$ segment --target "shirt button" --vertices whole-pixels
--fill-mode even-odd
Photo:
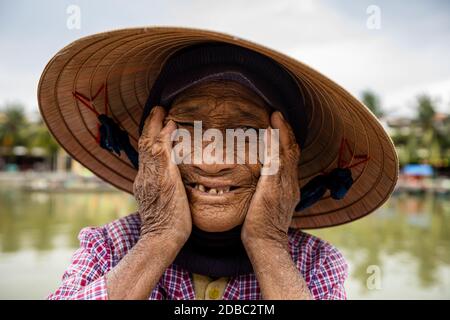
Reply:
[[[213,300],[215,300],[219,298],[219,289],[215,287],[214,287],[210,289],[209,288],[208,294],[209,298]]]

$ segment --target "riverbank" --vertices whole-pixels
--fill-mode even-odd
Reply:
[[[442,176],[422,178],[400,175],[397,184],[395,188],[394,193],[422,194],[434,194],[438,196],[450,196],[450,179],[447,177],[440,177]]]
[[[120,192],[120,191],[91,173],[83,175],[70,172],[30,171],[26,171],[10,172],[0,171],[0,183],[7,184],[13,187],[18,187],[25,191],[34,192]],[[409,177],[401,174],[394,191],[395,194],[407,193],[408,194],[434,194],[440,196],[450,196],[450,178],[446,177],[435,177],[419,178]]]
[[[19,188],[25,191],[34,192],[118,192],[119,190],[94,175],[84,176],[67,172],[48,172],[25,171],[21,172],[0,172],[0,183]]]

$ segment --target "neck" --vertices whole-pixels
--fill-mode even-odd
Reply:
[[[253,272],[252,266],[241,241],[240,235],[241,233],[241,225],[230,230],[223,232],[207,232],[199,229],[194,226],[190,237],[173,263],[186,269],[190,272],[206,275],[213,277],[224,277],[237,276],[243,274],[248,274]]]

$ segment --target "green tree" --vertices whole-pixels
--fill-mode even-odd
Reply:
[[[34,123],[29,126],[27,144],[28,148],[38,147],[43,148],[46,152],[49,156],[50,155],[57,152],[59,148],[59,146],[55,140],[51,135],[41,118],[38,122]]]
[[[8,148],[19,145],[25,145],[26,139],[24,132],[26,128],[27,124],[27,120],[25,114],[23,106],[19,104],[8,104],[2,108],[0,122],[0,146]]]
[[[446,159],[447,149],[450,144],[449,137],[449,128],[446,126],[439,126],[436,117],[436,112],[435,101],[429,95],[423,94],[418,96],[416,102],[416,124],[421,128],[419,135],[420,145],[418,146],[429,151],[427,159],[420,159],[423,160],[428,160],[431,164],[439,166],[448,162],[448,159]]]
[[[424,130],[433,130],[434,132],[434,127],[433,125],[434,121],[434,117],[436,113],[434,103],[430,96],[424,94],[417,97],[417,119],[419,123]]]
[[[381,102],[379,96],[374,93],[373,91],[369,90],[364,90],[362,94],[362,102],[371,110],[374,115],[378,118],[383,117],[384,113],[381,106]]]
[[[49,158],[52,168],[56,160],[56,156],[58,151],[60,147],[56,141],[50,133],[41,118],[38,122],[30,124],[27,131],[27,142],[26,146],[30,149],[35,148],[40,148],[44,150],[46,154]]]
[[[34,148],[40,148],[44,153],[53,168],[59,146],[50,133],[41,118],[36,122],[30,122],[26,117],[23,106],[19,104],[9,104],[0,108],[0,152],[5,156],[10,156],[12,153],[12,149],[17,146],[24,146],[30,151]]]

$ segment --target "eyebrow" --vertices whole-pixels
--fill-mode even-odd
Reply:
[[[263,122],[261,118],[255,113],[250,112],[242,109],[243,108],[237,107],[236,106],[236,110],[232,110],[235,112],[239,112],[240,118],[253,122],[257,123],[259,124]],[[180,108],[181,109],[176,111],[176,114],[183,115],[187,115],[194,114],[198,112],[199,112],[199,106],[191,105],[183,105],[181,106],[176,106]],[[181,121],[184,122],[189,123],[192,121]]]
[[[265,127],[266,123],[261,117],[261,113],[265,110],[269,111],[269,115],[272,112],[270,106],[258,104],[244,96],[245,97],[240,97],[239,101],[234,101],[234,108],[230,108],[229,111],[232,118],[234,113],[238,113],[240,120],[243,120],[247,125],[255,127]],[[173,107],[175,117],[180,116],[194,116],[205,113],[203,111],[204,105],[194,102],[194,103],[188,101],[184,102],[181,101],[180,103]],[[257,110],[248,111],[247,108],[243,107],[242,104],[246,104],[248,103],[253,104]],[[190,121],[187,119],[183,120],[179,119],[178,123],[182,123],[188,125],[193,125],[194,121]],[[225,98],[225,103],[229,102]]]
[[[177,111],[176,112],[176,113],[181,114],[186,114],[197,112],[200,107],[201,106],[195,105],[184,105],[180,104],[182,105],[176,106]]]

